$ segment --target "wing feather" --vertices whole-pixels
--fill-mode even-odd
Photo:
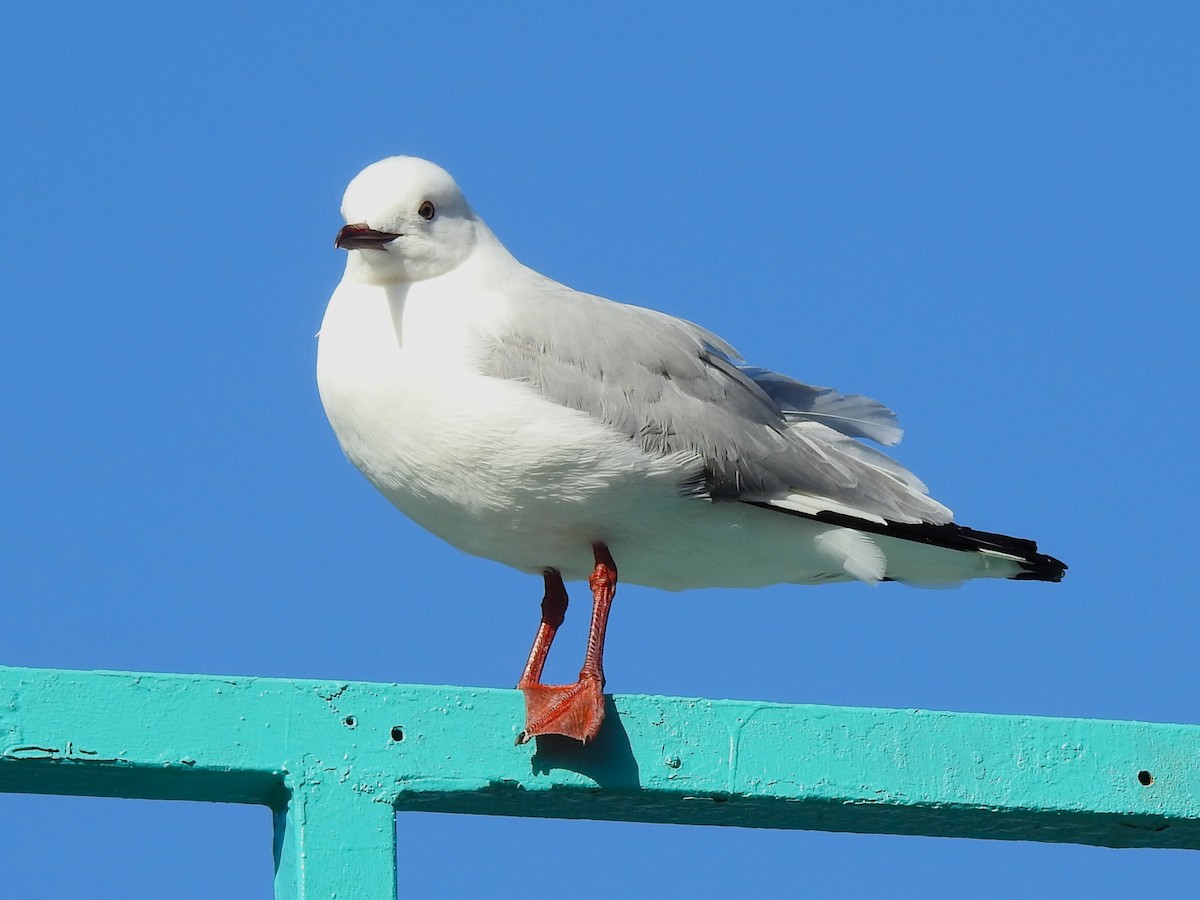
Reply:
[[[552,401],[593,415],[659,456],[689,451],[705,461],[704,489],[712,498],[768,502],[801,494],[830,501],[839,510],[853,509],[898,522],[947,522],[951,512],[928,496],[922,482],[891,458],[856,441],[859,437],[893,444],[902,435],[892,411],[873,400],[804,384],[765,369],[742,366],[737,352],[722,339],[695,324],[657,312],[577,292],[537,275],[532,284],[506,294],[513,311],[509,327],[491,338],[482,364],[486,375],[525,382]]]

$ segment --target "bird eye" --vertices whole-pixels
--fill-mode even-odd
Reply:
[[[429,201],[427,200],[422,202],[418,210],[418,215],[426,220],[430,220],[434,217],[435,211],[434,205]]]

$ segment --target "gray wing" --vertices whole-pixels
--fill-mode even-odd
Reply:
[[[810,386],[784,375],[763,368],[739,365],[739,370],[757,384],[775,403],[785,418],[790,421],[816,421],[851,437],[869,439],[888,446],[899,443],[903,433],[892,410],[877,401],[862,395],[843,395],[828,387]]]
[[[742,366],[735,350],[719,337],[691,323],[658,312],[579,293],[540,276],[537,282],[507,294],[515,310],[510,328],[493,338],[483,365],[486,374],[527,383],[550,400],[597,417],[655,454],[692,453],[704,461],[703,489],[714,498],[768,502],[796,494],[828,499],[845,507],[899,522],[945,522],[950,512],[929,497],[919,479],[885,455],[853,439],[860,436],[891,444],[902,436],[893,413],[880,403],[858,395],[844,396],[828,388],[809,386],[769,370]]]

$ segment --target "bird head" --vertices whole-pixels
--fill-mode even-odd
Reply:
[[[413,282],[440,276],[459,266],[470,254],[476,242],[478,221],[452,176],[433,163],[414,157],[398,156],[385,159],[368,166],[351,181],[343,197],[342,212],[346,224],[336,236],[335,245],[350,252],[347,271],[358,280],[374,283]]]

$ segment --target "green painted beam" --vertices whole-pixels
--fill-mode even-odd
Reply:
[[[1117,847],[1200,848],[1200,726],[635,696],[614,696],[600,739],[587,747],[551,738],[516,746],[523,715],[521,694],[508,690],[187,675],[0,668],[0,791],[258,803],[276,810],[277,897],[327,896],[331,884],[342,898],[395,895],[393,809],[1069,842]]]

